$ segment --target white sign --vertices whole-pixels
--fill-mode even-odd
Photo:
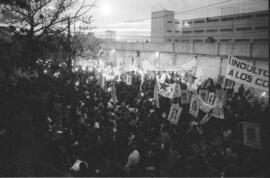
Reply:
[[[128,85],[132,85],[132,79],[131,75],[126,75],[126,76],[125,80],[126,78],[125,83]]]
[[[189,108],[189,113],[195,117],[197,117],[199,112],[200,102],[201,101],[197,98],[193,96],[191,100],[190,109]]]
[[[265,68],[260,68],[255,66],[251,64],[238,59],[232,56],[229,56],[227,64],[227,67],[226,78],[234,81],[249,87],[251,87],[265,91],[269,91],[268,86],[269,88],[269,70]]]
[[[170,112],[168,118],[169,121],[176,125],[177,124],[181,113],[183,109],[177,105],[176,104],[172,104],[171,107]]]
[[[244,145],[257,149],[259,149],[261,147],[260,130],[260,126],[258,124],[247,122],[243,122],[243,129]]]

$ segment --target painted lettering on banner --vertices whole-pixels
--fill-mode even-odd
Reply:
[[[227,64],[227,67],[226,78],[242,84],[246,86],[251,87],[265,91],[269,91],[268,86],[269,88],[269,70],[265,68],[261,68],[253,65],[249,63],[238,59],[232,56],[229,56]]]

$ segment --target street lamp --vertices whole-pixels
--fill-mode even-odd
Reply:
[[[161,53],[157,52],[155,54],[155,65],[157,65],[157,59],[159,58],[160,54]]]

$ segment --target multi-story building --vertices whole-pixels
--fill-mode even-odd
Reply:
[[[166,36],[167,33],[162,30],[157,30],[157,27],[152,27],[151,35],[157,33],[157,31],[160,33],[159,36],[164,36],[164,40],[158,42],[175,42],[198,41],[205,42],[209,40],[212,41],[232,41],[230,42],[244,41],[249,42],[264,41],[268,42],[269,38],[268,30],[269,28],[269,11],[259,11],[257,12],[247,13],[230,15],[205,18],[190,19],[181,21],[181,27],[177,29],[174,27],[170,28],[171,25],[167,23],[164,19],[161,23],[165,24],[167,31],[174,31],[178,30],[180,33],[179,35],[174,33],[171,39],[168,35]],[[159,19],[161,21],[163,20]]]
[[[151,42],[156,43],[172,42],[176,40],[177,42],[179,35],[180,37],[180,31],[181,27],[180,20],[175,19],[175,14],[173,11],[163,10],[162,11],[152,12],[151,25]]]
[[[110,40],[115,40],[116,38],[116,32],[111,30],[107,30],[106,32],[105,30],[105,39]]]

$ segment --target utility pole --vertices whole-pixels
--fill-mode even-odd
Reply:
[[[69,55],[68,56],[67,67],[69,72],[73,71],[72,70],[72,58],[71,43],[71,26],[70,17],[68,17],[68,51]]]

